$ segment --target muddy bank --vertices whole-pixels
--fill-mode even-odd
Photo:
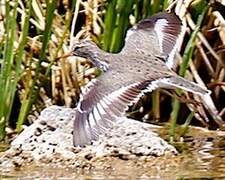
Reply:
[[[8,178],[21,179],[56,179],[60,178],[73,179],[154,179],[158,178],[163,179],[208,178],[224,178],[225,171],[224,169],[225,163],[224,132],[218,131],[211,131],[201,128],[190,128],[188,133],[183,139],[183,143],[179,142],[183,151],[176,156],[176,150],[159,137],[152,131],[156,131],[162,134],[168,129],[163,129],[150,125],[124,118],[120,119],[113,129],[109,131],[91,146],[82,149],[73,147],[72,142],[72,123],[71,119],[76,115],[72,109],[53,106],[44,110],[34,124],[27,128],[13,141],[10,149],[1,155],[0,160],[0,179]]]

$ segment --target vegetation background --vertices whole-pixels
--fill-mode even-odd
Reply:
[[[43,108],[54,104],[75,107],[79,99],[80,88],[100,73],[85,59],[74,57],[67,59],[60,59],[56,58],[69,51],[72,44],[83,38],[90,38],[106,51],[117,53],[123,47],[127,29],[140,20],[160,11],[168,10],[175,11],[186,25],[185,34],[177,56],[179,64],[176,70],[180,75],[192,80],[212,90],[212,99],[218,111],[218,115],[221,119],[225,119],[225,62],[224,58],[225,34],[225,0],[180,0],[176,1],[168,0],[70,0],[15,0],[11,1],[0,0],[0,140],[9,140],[12,135],[22,130],[24,124],[28,125],[35,119]],[[180,135],[184,133],[190,123],[214,129],[218,128],[220,124],[210,115],[209,110],[205,109],[197,97],[185,92],[177,91],[175,96],[173,91],[158,90],[145,95],[140,101],[132,106],[127,113],[130,117],[152,123],[169,122],[170,126],[170,137],[172,142],[174,136],[177,123],[185,125]],[[195,101],[191,101],[194,97]]]

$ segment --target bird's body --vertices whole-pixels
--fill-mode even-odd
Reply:
[[[77,113],[74,122],[74,127],[73,134],[75,146],[82,146],[90,143],[94,140],[98,139],[98,136],[112,126],[113,123],[118,117],[123,115],[130,103],[137,101],[144,92],[151,91],[157,88],[179,88],[201,95],[209,94],[208,90],[178,76],[175,72],[171,70],[172,64],[176,47],[176,43],[181,30],[181,23],[179,19],[176,15],[168,13],[161,13],[142,21],[128,31],[128,34],[125,45],[121,52],[117,54],[106,53],[100,49],[92,42],[88,41],[84,41],[79,44],[76,44],[73,48],[74,55],[82,56],[89,59],[92,63],[103,71],[102,75],[95,79],[89,82],[82,92],[77,108]]]

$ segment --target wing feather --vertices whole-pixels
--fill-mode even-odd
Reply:
[[[150,54],[151,56],[155,55],[164,57],[165,61],[167,65],[171,70],[175,63],[174,58],[177,46],[178,46],[178,42],[182,33],[182,23],[178,16],[173,13],[161,12],[149,18],[143,20],[138,23],[132,28],[128,31],[126,39],[125,48],[121,51],[124,53],[131,53],[131,51],[135,51],[135,53],[139,53],[147,55]]]
[[[122,115],[125,111],[128,105],[129,104],[137,99],[142,90],[140,84],[142,83],[134,83],[123,87],[118,90],[114,90],[114,86],[106,86],[104,82],[96,79],[87,86],[88,90],[84,90],[85,94],[83,94],[81,100],[78,105],[77,112],[74,122],[74,130],[73,134],[74,138],[74,146],[83,146],[90,143],[94,140],[98,138],[98,136],[102,133],[107,129],[112,126],[117,117]],[[102,93],[104,89],[105,93]]]

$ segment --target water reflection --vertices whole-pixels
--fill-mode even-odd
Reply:
[[[209,142],[206,138],[200,139],[198,139],[200,146],[199,147],[194,149],[190,152],[189,153],[184,155],[183,159],[184,159],[181,163],[181,167],[178,171],[178,175],[179,177],[188,178],[219,178],[225,178],[225,151],[224,147],[219,146],[225,143],[224,140],[222,142],[220,137],[213,137],[215,138],[210,138]]]

